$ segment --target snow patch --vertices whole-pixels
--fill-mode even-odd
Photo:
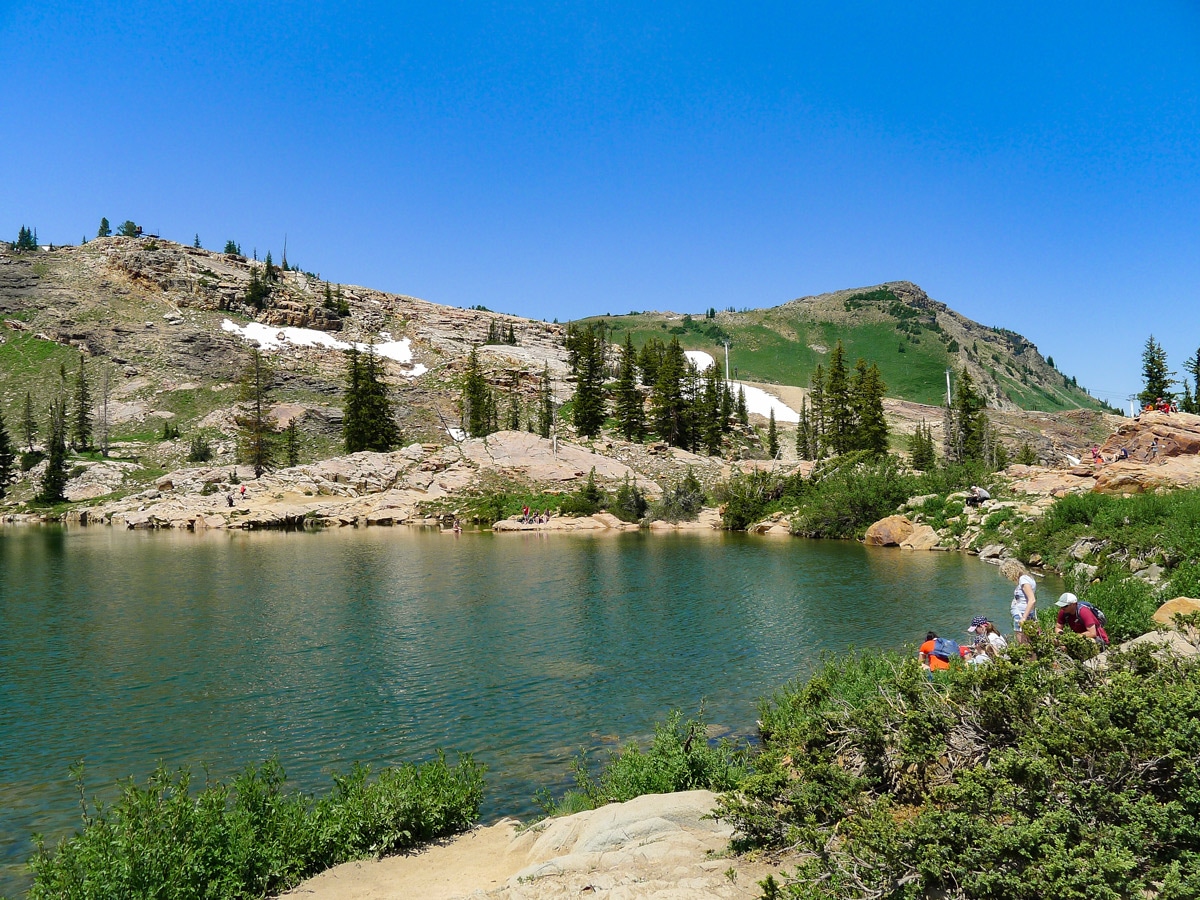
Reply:
[[[772,410],[774,410],[776,422],[799,423],[799,414],[785,404],[778,398],[759,388],[731,381],[728,383],[731,391],[736,399],[739,389],[744,390],[745,394],[747,411],[768,418]]]
[[[683,351],[686,358],[695,365],[698,371],[702,372],[707,370],[715,364],[714,358],[708,353],[704,351],[693,350]]]
[[[253,321],[242,327],[225,318],[221,326],[224,331],[239,335],[243,340],[256,342],[262,349],[278,349],[285,346],[302,347],[319,347],[336,350],[348,350],[353,347],[364,353],[370,348],[369,344],[340,341],[327,332],[288,326],[270,326]],[[412,353],[409,338],[394,341],[390,333],[382,332],[380,336],[383,340],[373,348],[376,355],[406,364],[412,364]],[[405,373],[406,377],[416,377],[425,373],[428,368],[422,364],[414,364],[409,372]]]

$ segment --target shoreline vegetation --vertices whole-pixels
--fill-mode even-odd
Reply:
[[[1144,646],[1122,652],[1116,645],[1159,628],[1150,616],[1164,599],[1200,589],[1200,490],[1128,496],[1070,495],[1058,499],[1040,518],[994,520],[983,536],[1003,540],[1010,552],[1062,570],[1068,586],[1106,611],[1113,647],[1097,667],[1095,645],[1073,634],[1053,635],[1053,603],[1041,603],[1027,643],[988,666],[955,666],[930,678],[912,655],[864,651],[830,656],[811,678],[784,685],[760,703],[761,748],[707,741],[703,719],[671,714],[648,746],[626,745],[599,762],[580,756],[572,766],[576,787],[561,798],[539,795],[547,815],[575,812],[646,794],[702,788],[722,792],[717,815],[736,826],[735,851],[808,854],[798,870],[762,881],[763,898],[920,898],[933,893],[958,898],[1058,896],[1188,898],[1200,895],[1200,685],[1196,662]],[[470,828],[477,820],[484,772],[465,755],[452,767],[441,755],[434,761],[382,771],[374,782],[362,767],[336,780],[333,792],[321,800],[286,791],[283,773],[274,762],[192,793],[188,773],[156,772],[142,789],[128,781],[115,805],[90,811],[81,789],[83,829],[54,849],[38,842],[29,899],[115,896],[262,897],[337,862],[400,851]],[[896,506],[886,460],[847,472],[845,461],[819,482],[837,491],[798,495],[811,504],[795,517],[855,529],[879,508]],[[1195,647],[1200,613],[1174,620]],[[762,489],[758,511],[796,496]],[[1163,570],[1158,588],[1137,575],[1151,564]],[[853,498],[861,520],[842,513],[837,497]],[[931,482],[901,481],[906,490]]]

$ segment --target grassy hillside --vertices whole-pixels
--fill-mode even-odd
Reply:
[[[897,283],[797,300],[768,309],[684,317],[670,313],[635,313],[586,319],[603,322],[612,329],[614,342],[622,342],[629,333],[638,347],[653,336],[666,341],[677,336],[685,349],[705,351],[723,360],[722,340],[730,340],[730,367],[747,380],[806,386],[816,365],[825,363],[829,352],[841,339],[851,363],[860,357],[876,362],[885,378],[888,395],[916,402],[938,404],[945,396],[945,369],[967,367],[995,407],[1053,411],[1102,408],[1102,404],[1049,364],[1031,343],[1014,332],[989,328],[962,317],[909,283]]]

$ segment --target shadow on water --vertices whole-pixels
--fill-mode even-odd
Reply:
[[[402,529],[192,534],[53,528],[0,530],[0,860],[0,894],[25,884],[13,868],[28,856],[33,830],[55,839],[75,828],[77,810],[66,768],[77,759],[87,760],[90,790],[111,797],[114,779],[148,775],[157,762],[208,768],[220,778],[276,753],[298,787],[325,792],[329,774],[359,760],[378,766],[426,758],[438,748],[472,752],[489,767],[485,817],[530,814],[536,788],[566,786],[568,760],[581,748],[603,751],[648,734],[674,707],[693,715],[703,702],[706,721],[735,735],[753,734],[757,698],[815,667],[824,651],[915,646],[927,628],[960,637],[973,614],[985,613],[1005,623],[1011,588],[993,567],[959,555],[870,550],[853,543],[778,540],[719,534],[650,535],[447,534]]]

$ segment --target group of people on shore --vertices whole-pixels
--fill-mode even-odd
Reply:
[[[968,647],[929,631],[918,651],[918,658],[923,666],[932,672],[949,668],[951,659],[957,656],[970,664],[983,664],[1003,656],[1008,648],[1008,640],[987,616],[975,615],[966,631],[974,637]],[[1060,634],[1067,628],[1092,640],[1103,650],[1109,645],[1103,613],[1092,605],[1080,600],[1074,593],[1066,592],[1059,597],[1055,604],[1058,609],[1054,633]],[[1012,569],[1012,576],[1016,582],[1010,608],[1016,642],[1027,642],[1024,625],[1032,619],[1036,604],[1036,582],[1028,570],[1018,566]]]
[[[521,519],[519,520],[521,524],[533,524],[535,525],[548,523],[551,516],[551,510],[548,508],[541,512],[535,510],[531,511],[530,506],[524,506]]]

